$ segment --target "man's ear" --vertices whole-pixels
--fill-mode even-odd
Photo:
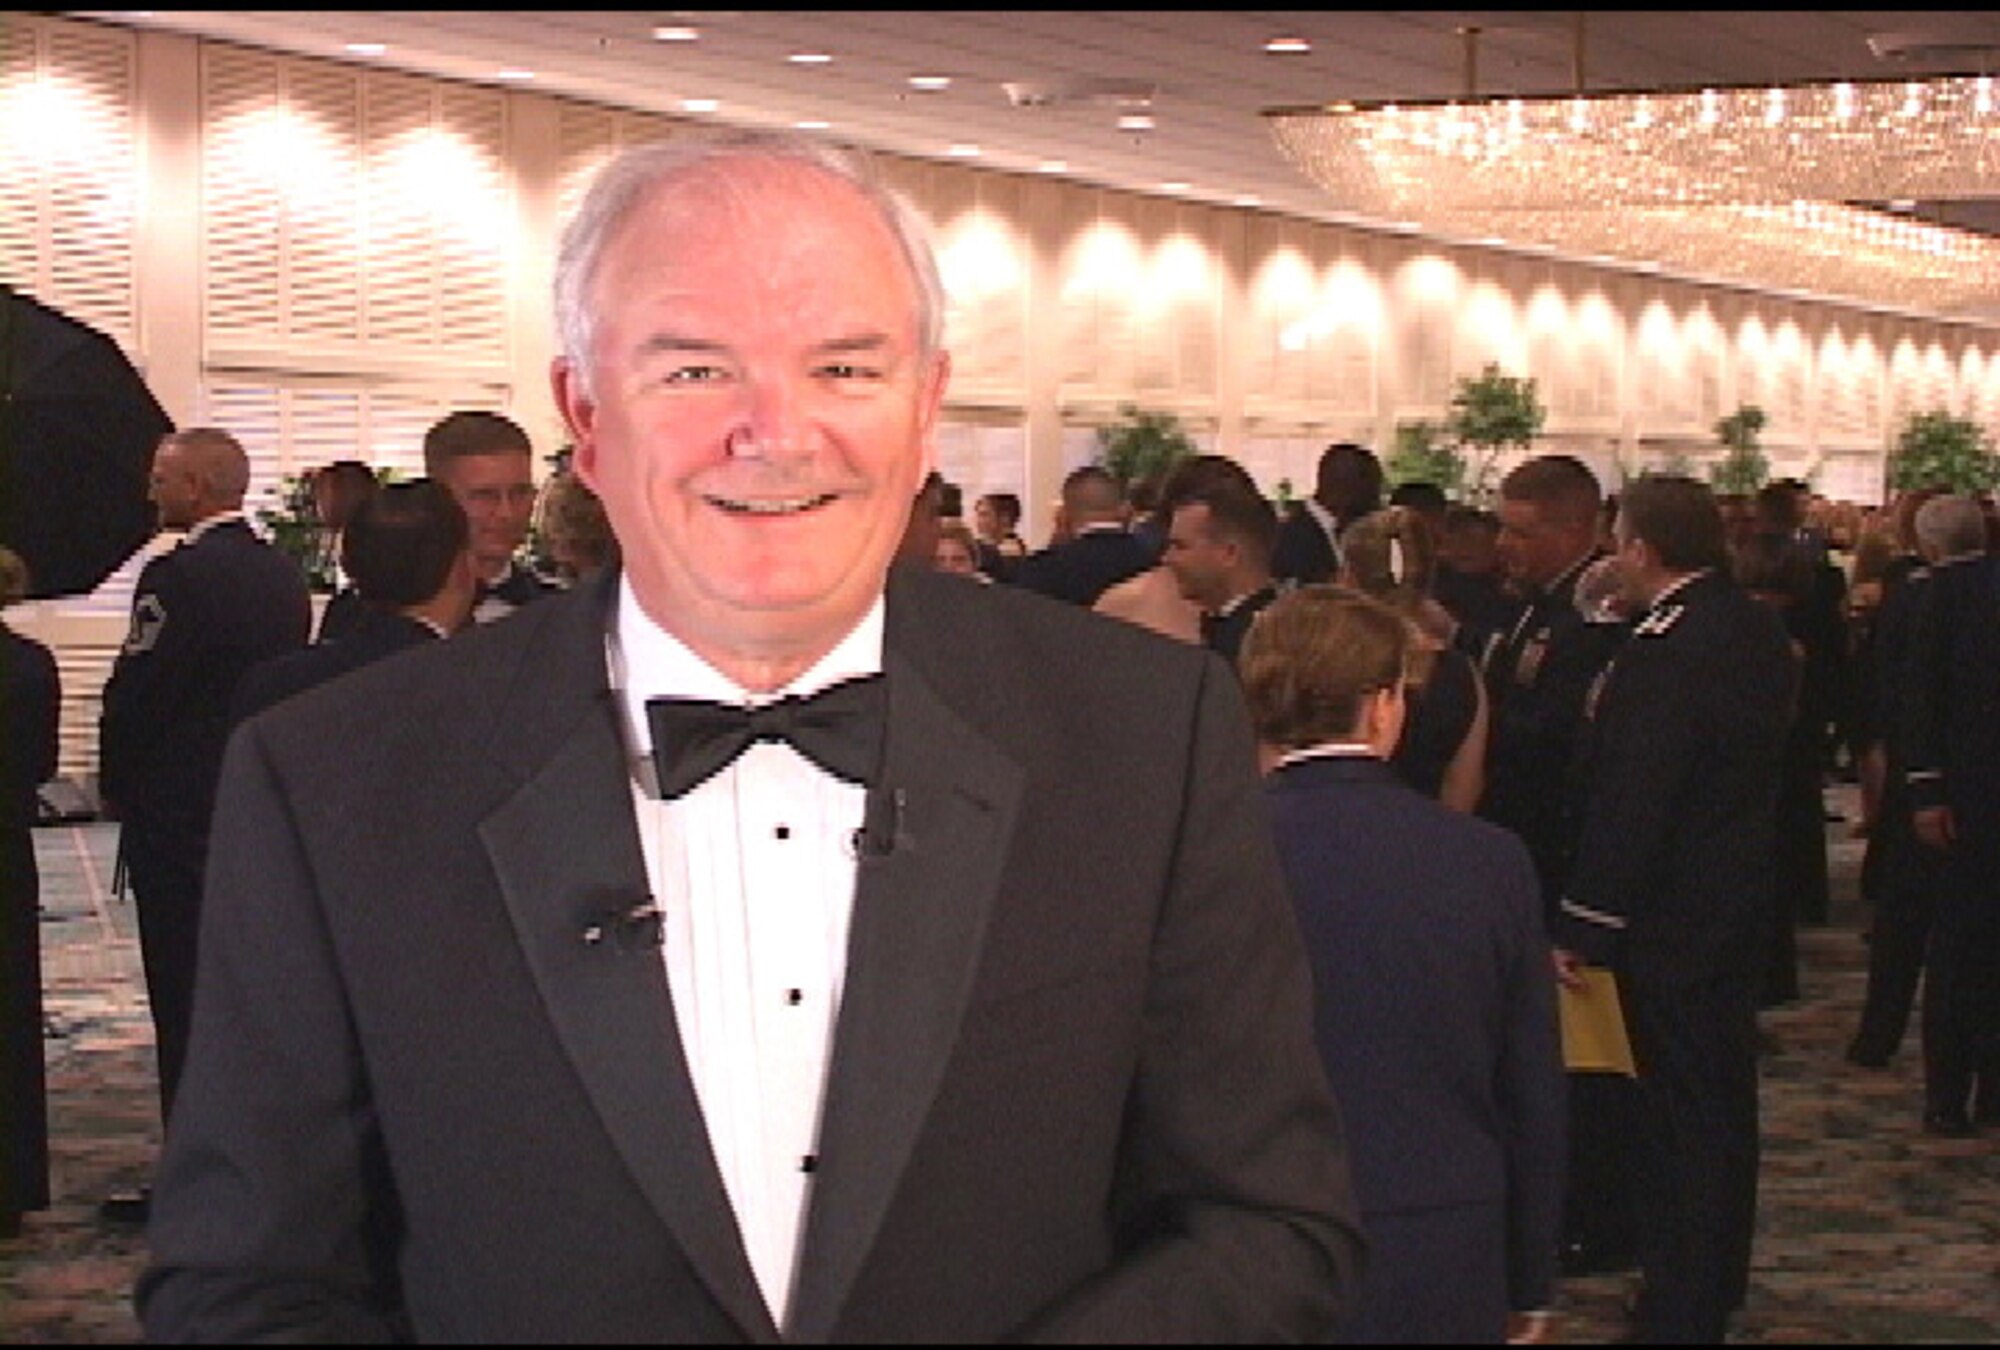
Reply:
[[[580,371],[566,357],[558,356],[551,361],[550,372],[551,388],[557,408],[564,422],[572,448],[571,465],[582,481],[594,491],[598,488],[595,472],[595,402]]]

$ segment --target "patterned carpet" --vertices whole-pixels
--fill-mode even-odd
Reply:
[[[1865,978],[1864,919],[1854,889],[1860,846],[1832,823],[1828,837],[1836,888],[1830,925],[1800,934],[1804,995],[1797,1005],[1766,1014],[1763,1025],[1774,1043],[1763,1065],[1764,1146],[1759,1233],[1751,1291],[1732,1343],[1949,1343],[2000,1342],[2000,1135],[1941,1141],[1920,1133],[1916,1027],[1890,1070],[1870,1072],[1847,1065],[1841,1054],[1856,1020]],[[132,1281],[144,1260],[144,1235],[101,1226],[94,1207],[103,1194],[145,1180],[157,1143],[152,1062],[130,903],[109,899],[114,827],[86,824],[38,830],[44,889],[55,1207],[28,1217],[21,1239],[0,1243],[0,1344],[131,1342],[139,1333],[129,1305]],[[1627,1276],[1601,1276],[1564,1282],[1555,1336],[1567,1343],[1608,1343],[1623,1334]],[[1852,790],[1835,788],[1828,800],[1852,815]]]

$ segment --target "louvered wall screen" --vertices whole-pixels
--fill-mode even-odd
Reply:
[[[507,273],[515,207],[505,160],[506,104],[502,93],[207,43],[202,47],[203,144],[204,356],[210,370],[355,371],[370,375],[503,382],[507,373]]]

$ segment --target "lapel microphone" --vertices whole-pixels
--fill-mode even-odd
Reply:
[[[865,799],[863,823],[849,836],[849,853],[855,860],[863,863],[883,859],[915,846],[905,827],[906,793],[901,789],[876,789],[868,792]]]
[[[585,915],[579,931],[579,939],[586,946],[600,946],[623,951],[642,951],[662,947],[664,939],[664,911],[654,904],[651,896],[645,896],[631,905],[618,905]]]

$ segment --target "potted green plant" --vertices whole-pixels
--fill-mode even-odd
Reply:
[[[1888,478],[1891,489],[1935,488],[1955,493],[1985,492],[2000,482],[2000,462],[1986,433],[1975,423],[1938,409],[1912,415],[1901,430],[1888,462]]]
[[[1488,504],[1494,489],[1493,479],[1501,450],[1511,447],[1526,449],[1545,424],[1546,412],[1537,395],[1536,381],[1531,377],[1515,377],[1504,374],[1497,363],[1488,362],[1478,376],[1459,378],[1445,426],[1459,444],[1476,450],[1478,458],[1467,465],[1466,497],[1477,504]]]
[[[1766,413],[1758,405],[1744,404],[1715,424],[1714,431],[1727,453],[1710,471],[1711,486],[1717,493],[1729,495],[1752,495],[1764,486],[1769,476],[1769,463],[1759,446],[1759,436],[1767,421]]]
[[[1197,453],[1198,448],[1174,414],[1145,410],[1131,404],[1120,406],[1120,419],[1097,429],[1097,462],[1128,489],[1132,484],[1150,478],[1157,480],[1184,457]]]
[[[311,475],[284,475],[271,493],[275,504],[258,507],[254,518],[270,543],[299,566],[311,592],[330,594],[337,588],[333,562],[326,547],[326,527],[319,521]]]
[[[1443,438],[1444,428],[1439,424],[1424,420],[1397,423],[1393,433],[1393,447],[1384,466],[1385,473],[1391,488],[1414,482],[1434,483],[1449,499],[1458,500],[1463,493],[1467,471],[1466,458]]]

